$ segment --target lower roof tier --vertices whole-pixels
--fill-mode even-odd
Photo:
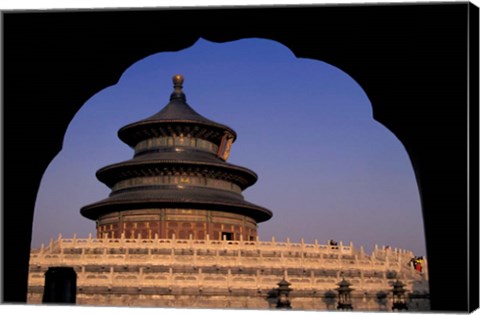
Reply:
[[[92,220],[96,220],[101,216],[114,211],[122,211],[138,209],[159,208],[177,208],[215,210],[244,215],[253,219],[257,222],[263,222],[269,220],[272,216],[272,212],[267,209],[244,200],[240,194],[211,188],[187,187],[177,186],[170,189],[149,189],[144,187],[137,189],[124,190],[120,193],[113,193],[107,198],[98,202],[83,207],[80,211],[82,215]]]

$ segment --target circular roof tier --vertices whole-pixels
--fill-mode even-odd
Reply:
[[[206,118],[199,114],[187,104],[185,95],[182,90],[183,76],[177,75],[173,77],[174,86],[174,90],[170,97],[170,102],[159,112],[145,119],[130,124],[123,127],[118,131],[118,135],[121,140],[133,148],[139,142],[146,139],[166,135],[171,135],[181,133],[188,133],[195,137],[200,137],[205,139],[209,139],[218,144],[221,140],[225,133],[230,135],[235,142],[236,136],[236,132],[228,126],[215,122]]]
[[[167,154],[163,153],[157,153],[140,156],[133,159],[114,164],[104,167],[97,171],[96,175],[99,180],[111,188],[119,181],[136,177],[155,176],[166,175],[174,173],[186,173],[227,180],[236,184],[243,190],[253,185],[257,180],[257,174],[249,169],[224,162],[221,162],[214,158],[183,159],[178,153]]]
[[[136,190],[114,194],[107,198],[98,202],[83,207],[80,211],[82,215],[90,219],[95,220],[102,215],[116,211],[125,211],[139,209],[166,208],[214,210],[239,214],[250,217],[257,222],[263,222],[269,220],[272,216],[272,212],[267,209],[245,201],[241,195],[229,192],[206,188],[190,188],[186,187],[182,189],[177,188],[170,189]]]

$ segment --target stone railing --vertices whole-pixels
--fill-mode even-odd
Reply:
[[[319,244],[317,240],[312,244],[305,243],[302,239],[301,243],[293,243],[288,239],[284,242],[277,242],[274,238],[270,241],[237,241],[225,240],[163,239],[135,239],[121,238],[115,239],[105,238],[101,239],[93,238],[72,238],[66,239],[59,235],[58,239],[52,240],[48,246],[32,250],[31,255],[31,263],[40,264],[50,264],[54,262],[64,265],[75,265],[79,260],[83,263],[112,264],[129,264],[134,263],[179,265],[183,264],[231,266],[273,266],[285,268],[290,268],[300,266],[307,268],[319,268],[326,267],[348,269],[371,270],[386,272],[392,271],[408,273],[414,278],[418,273],[409,264],[410,259],[414,256],[412,252],[401,249],[380,248],[376,245],[371,255],[366,254],[362,247],[355,249],[352,243],[345,245],[341,242],[337,245]],[[428,273],[426,269],[426,261],[424,261],[423,279],[428,280]]]
[[[351,244],[345,245],[341,242],[337,245],[319,244],[316,240],[313,244],[275,241],[248,241],[173,239],[128,239],[64,238],[60,236],[48,245],[31,251],[30,259],[29,288],[31,302],[40,301],[43,290],[45,272],[52,266],[69,266],[74,268],[77,274],[78,293],[84,304],[111,303],[112,294],[132,296],[132,303],[136,303],[138,294],[157,299],[158,305],[171,305],[162,300],[162,296],[215,296],[228,300],[229,295],[237,297],[246,295],[258,298],[256,306],[265,304],[265,296],[283,278],[288,279],[296,295],[296,303],[306,303],[305,309],[316,309],[314,296],[321,297],[324,293],[335,289],[338,283],[344,278],[351,282],[359,301],[364,301],[368,295],[374,300],[378,292],[390,290],[393,279],[401,279],[409,293],[429,294],[427,272],[420,273],[408,265],[413,253],[409,251],[376,246],[371,254],[366,254],[363,248],[357,249]],[[308,306],[308,299],[312,299],[312,305]]]

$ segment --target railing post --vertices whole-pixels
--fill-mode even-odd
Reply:
[[[54,245],[53,237],[50,238],[49,249],[50,253],[53,253],[53,243]]]

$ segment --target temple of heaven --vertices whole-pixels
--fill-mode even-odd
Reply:
[[[109,238],[182,239],[255,240],[257,236],[257,223],[271,219],[272,211],[246,201],[241,192],[256,182],[257,176],[254,172],[246,168],[227,163],[231,145],[236,139],[236,132],[228,126],[210,120],[200,115],[188,105],[183,90],[183,76],[177,75],[173,77],[174,90],[170,97],[170,102],[161,110],[152,116],[125,126],[118,131],[118,137],[135,151],[132,159],[104,167],[97,171],[96,177],[112,190],[108,198],[86,206],[81,209],[81,214],[87,218],[96,221],[97,238]]]
[[[362,246],[333,241],[308,243],[275,240],[261,240],[257,233],[257,224],[273,217],[269,210],[244,200],[242,192],[256,182],[258,176],[250,170],[227,162],[231,146],[236,138],[236,132],[229,127],[212,121],[198,114],[187,103],[182,89],[183,77],[179,75],[173,77],[174,90],[167,105],[153,116],[125,126],[119,130],[118,137],[135,151],[132,159],[104,167],[97,171],[97,178],[112,190],[108,198],[81,208],[82,215],[96,222],[97,237],[79,238],[65,238],[61,235],[46,246],[31,251],[29,265],[28,304],[43,303],[54,288],[46,279],[49,270],[68,267],[76,273],[76,288],[75,303],[79,305],[193,308],[328,310],[349,310],[384,311],[401,309],[422,311],[430,309],[427,259],[417,257],[413,265],[413,252],[388,246],[376,247],[369,255]],[[394,287],[399,280],[403,286],[401,292]]]

